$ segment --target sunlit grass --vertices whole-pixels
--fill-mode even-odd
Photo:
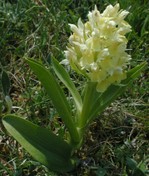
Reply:
[[[131,66],[134,66],[143,61],[149,61],[149,3],[147,0],[141,1],[110,0],[96,1],[98,0],[89,1],[79,0],[81,1],[65,0],[52,1],[44,0],[27,0],[25,1],[21,0],[19,1],[0,1],[0,71],[6,70],[11,81],[11,85],[10,96],[13,102],[13,108],[12,112],[24,116],[33,122],[52,129],[56,133],[61,134],[66,129],[61,130],[62,123],[56,113],[51,102],[43,89],[24,61],[25,57],[33,58],[39,60],[47,65],[50,65],[50,59],[52,55],[60,61],[64,58],[63,51],[65,49],[70,31],[68,23],[77,23],[79,16],[85,21],[87,12],[93,9],[95,4],[102,10],[110,3],[114,4],[119,1],[121,8],[131,11],[127,19],[132,26],[132,31],[129,35],[129,52],[132,56]],[[100,118],[93,123],[86,135],[86,139],[83,147],[77,154],[81,159],[77,169],[73,172],[65,175],[84,176],[88,175],[107,176],[135,176],[137,169],[141,169],[143,174],[147,169],[148,158],[149,114],[149,70],[147,67],[140,77],[131,85],[129,89],[102,114]],[[7,175],[13,176],[30,175],[57,175],[52,173],[31,158],[12,138],[7,136],[5,130],[1,124],[0,129],[0,175],[4,176]],[[79,90],[83,86],[84,80],[72,71],[68,69]],[[4,99],[0,86],[0,98],[3,104],[2,111],[6,112]],[[77,79],[81,80],[81,84],[78,85]]]

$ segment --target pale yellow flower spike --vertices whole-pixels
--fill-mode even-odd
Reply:
[[[79,18],[78,25],[70,24],[70,29],[71,27],[72,34],[69,38],[69,43],[65,52],[66,60],[62,63],[69,63],[72,67],[75,70],[79,73],[83,74],[88,77],[89,80],[93,82],[97,82],[97,92],[103,92],[112,84],[118,84],[122,80],[126,78],[126,69],[129,62],[131,58],[126,52],[127,38],[126,40],[125,34],[131,31],[131,26],[123,19],[130,13],[124,10],[120,10],[119,3],[114,6],[110,5],[106,7],[106,8],[102,14],[97,10],[97,6],[95,4],[95,9],[91,12],[88,13],[88,21],[84,24]]]

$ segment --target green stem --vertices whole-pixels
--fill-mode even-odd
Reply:
[[[87,82],[87,84],[85,88],[85,90],[83,102],[83,106],[82,111],[80,116],[79,127],[81,129],[87,128],[86,127],[86,125],[88,121],[90,114],[90,113],[92,106],[93,103],[96,99],[98,94],[99,94],[96,90],[96,83],[92,82]]]
[[[80,135],[78,130],[76,126],[73,121],[70,122],[69,120],[69,123],[70,127],[67,126],[70,136],[70,144],[73,148],[77,148],[75,147],[79,145],[77,144],[79,144],[81,139],[80,140]]]

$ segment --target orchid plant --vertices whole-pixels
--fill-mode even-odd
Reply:
[[[51,170],[58,172],[67,172],[73,170],[76,166],[78,159],[75,159],[75,151],[80,148],[83,143],[83,138],[86,130],[95,118],[99,117],[100,113],[115,100],[140,73],[145,67],[146,63],[143,63],[129,70],[128,71],[128,66],[132,57],[127,52],[127,40],[125,34],[131,31],[131,26],[124,20],[128,13],[126,10],[120,10],[119,4],[114,5],[116,6],[108,5],[102,14],[98,11],[96,5],[94,10],[88,14],[88,20],[85,24],[79,18],[78,25],[70,24],[70,27],[72,32],[65,53],[66,59],[60,63],[54,58],[52,58],[52,63],[50,69],[38,62],[31,59],[25,59],[42,84],[52,101],[59,115],[62,119],[69,135],[67,135],[63,138],[58,136],[48,129],[38,126],[23,118],[13,115],[5,115],[3,118],[3,124],[7,130],[31,155],[37,160]],[[62,64],[69,65],[79,74],[86,78],[86,84],[80,94],[71,78],[63,66]],[[70,106],[66,95],[55,77],[55,74],[69,91],[73,99],[74,109]]]

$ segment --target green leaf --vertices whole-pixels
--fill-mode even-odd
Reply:
[[[38,126],[28,121],[16,116],[12,115],[6,115],[2,120],[3,124],[9,133],[27,150],[34,158],[47,167],[51,170],[55,171],[62,172],[70,171],[73,167],[73,161],[70,159],[71,155],[71,149],[70,145],[69,145],[59,137],[54,134],[47,129]]]
[[[5,96],[9,95],[10,87],[10,82],[7,72],[3,71],[1,77],[1,79],[2,89]]]
[[[137,162],[131,158],[127,157],[126,162],[127,166],[132,170],[136,169],[137,167]]]
[[[76,107],[79,113],[80,111],[81,113],[82,105],[82,101],[81,97],[76,88],[69,75],[66,71],[63,66],[59,64],[59,62],[55,59],[54,58],[52,59],[53,67],[55,72],[58,77],[68,89],[73,97],[74,101],[76,105]]]
[[[121,85],[112,85],[103,93],[102,93],[92,105],[91,112],[90,110],[89,116],[90,118],[88,119],[88,123],[95,118],[96,118],[96,116],[102,112],[103,112],[103,110],[121,94],[124,92],[127,87],[140,73],[145,67],[147,64],[148,63],[144,62],[143,63],[137,66],[129,71],[128,70],[127,77],[123,82],[122,80]]]
[[[147,176],[146,173],[144,173],[141,169],[137,168],[136,168],[133,173],[132,176]]]
[[[95,102],[96,98],[100,95],[99,94],[96,90],[96,87],[97,83],[93,82],[87,82],[84,90],[83,104],[82,111],[80,116],[79,123],[80,130],[84,130],[86,126],[86,121],[87,123],[90,113],[91,109],[92,111],[92,107],[91,105]]]
[[[100,167],[99,167],[96,173],[97,176],[105,176],[106,174],[106,170],[104,168]]]
[[[72,143],[78,143],[79,141],[79,135],[75,125],[74,121],[72,117],[72,113],[68,102],[64,93],[60,86],[57,82],[55,78],[50,71],[51,70],[46,69],[44,66],[39,63],[35,61],[30,59],[30,60],[27,59],[28,64],[37,76],[39,80],[40,80],[46,91],[50,97],[61,118],[62,118],[64,122],[67,127],[71,137]]]
[[[0,116],[1,118],[3,107],[3,102],[4,101],[0,100]]]
[[[6,95],[8,96],[5,96],[5,100],[7,108],[7,113],[10,113],[12,109],[12,101],[10,97],[11,96]]]
[[[146,175],[145,172],[144,172],[139,168],[137,163],[134,159],[127,157],[126,160],[126,168],[128,173],[131,173],[132,176],[137,176],[135,175],[140,176],[145,176]]]

